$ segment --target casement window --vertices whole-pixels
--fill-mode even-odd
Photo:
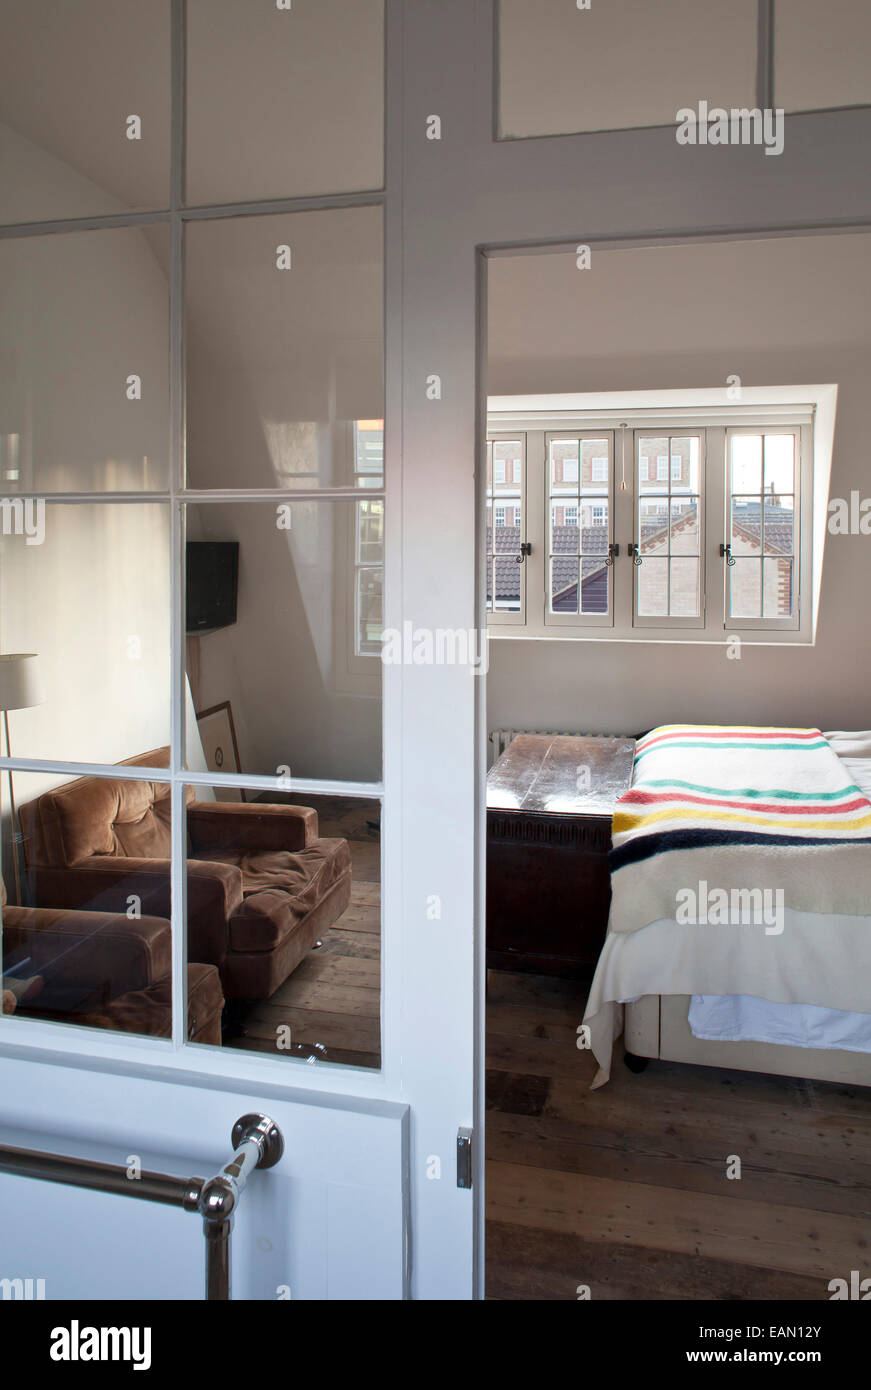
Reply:
[[[577,415],[566,427],[548,428],[531,419],[511,433],[494,431],[488,443],[487,522],[488,623],[502,636],[722,642],[727,634],[758,630],[770,641],[810,640],[801,591],[810,584],[813,412],[804,406],[791,413],[716,409],[707,414],[679,409],[621,421]]]

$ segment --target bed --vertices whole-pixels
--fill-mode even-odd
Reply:
[[[663,726],[639,742],[640,753],[664,755],[647,759],[662,776],[651,777],[638,757],[623,820],[615,816],[615,864],[629,884],[621,890],[619,871],[612,875],[615,895],[607,940],[597,967],[578,1046],[590,1046],[600,1064],[593,1086],[609,1080],[613,1040],[623,1032],[628,1064],[637,1070],[654,1058],[871,1086],[871,732],[729,728],[725,726]],[[681,928],[672,903],[694,881],[697,866],[726,881],[735,863],[738,883],[747,880],[748,866],[765,863],[771,882],[783,884],[779,913],[705,933],[697,920]],[[704,787],[708,758],[719,782],[733,775],[727,803]],[[722,753],[716,742],[756,742],[751,754]],[[706,884],[700,874],[698,901]]]

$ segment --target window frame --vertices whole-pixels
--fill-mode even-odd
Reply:
[[[525,537],[533,546],[526,563],[525,621],[492,622],[493,613],[486,614],[491,637],[516,640],[632,641],[725,644],[731,634],[751,634],[759,643],[806,645],[813,643],[812,607],[814,544],[814,476],[816,403],[781,403],[728,406],[719,404],[616,408],[613,396],[604,410],[547,412],[538,408],[516,414],[505,409],[489,414],[487,438],[524,438]],[[796,476],[797,541],[795,554],[794,611],[790,618],[728,618],[726,560],[719,553],[720,543],[726,544],[729,501],[726,463],[729,431],[797,433]],[[636,578],[629,572],[628,542],[635,543],[635,506],[639,480],[635,441],[638,432],[676,437],[701,435],[700,480],[702,503],[700,510],[700,617],[640,618],[635,613]],[[609,530],[609,542],[619,544],[619,554],[611,568],[610,615],[548,614],[549,493],[548,442],[552,437],[599,438],[613,434]]]

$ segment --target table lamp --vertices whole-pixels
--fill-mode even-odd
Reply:
[[[38,655],[30,653],[0,654],[0,709],[3,713],[7,757],[11,757],[8,714],[10,710],[29,708],[44,702],[45,696]],[[19,840],[11,769],[7,769],[8,775],[11,812],[11,826],[16,903],[21,904],[21,891],[18,852]]]

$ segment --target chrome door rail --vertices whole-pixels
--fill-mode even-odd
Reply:
[[[205,1242],[205,1298],[210,1301],[230,1300],[230,1236],[236,1206],[254,1168],[269,1169],[281,1159],[284,1149],[283,1137],[276,1124],[262,1113],[240,1116],[230,1133],[234,1153],[229,1163],[211,1178],[180,1178],[153,1172],[142,1172],[136,1179],[128,1176],[128,1168],[44,1152],[0,1145],[0,1172],[176,1206],[202,1216]]]

